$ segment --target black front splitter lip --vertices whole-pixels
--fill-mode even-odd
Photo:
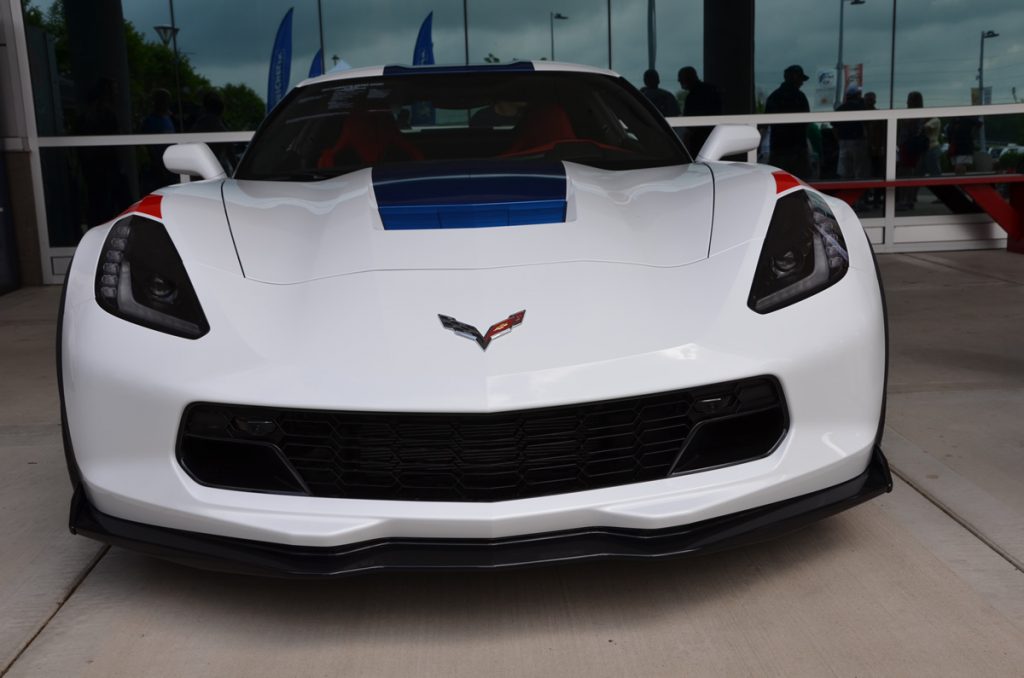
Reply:
[[[90,503],[80,485],[76,487],[70,515],[71,532],[198,568],[239,573],[286,577],[327,577],[386,570],[486,570],[603,559],[647,560],[710,552],[761,541],[793,530],[856,505],[893,489],[891,475],[881,448],[875,447],[867,470],[851,480],[823,490],[776,503],[688,525],[654,530],[594,527],[493,539],[443,539],[387,538],[333,547],[307,547],[231,538],[147,525],[102,514]]]

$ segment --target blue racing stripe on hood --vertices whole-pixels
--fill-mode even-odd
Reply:
[[[373,189],[385,230],[492,227],[565,222],[566,212],[566,179],[564,165],[560,162],[507,160],[503,161],[463,161],[375,166],[372,171]]]

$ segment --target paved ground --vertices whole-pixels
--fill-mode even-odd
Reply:
[[[1017,350],[1024,332],[1024,258],[1002,252],[882,256],[892,321],[893,361],[885,448],[899,476],[894,493],[769,544],[696,559],[648,564],[589,564],[495,574],[378,575],[330,582],[292,582],[228,576],[189,570],[70,536],[65,526],[69,492],[60,446],[51,350],[57,289],[27,289],[0,298],[0,455],[7,469],[0,477],[0,674],[7,676],[321,676],[356,675],[527,676],[531,675],[898,676],[1024,676],[1024,430],[1018,418],[1024,404],[1024,361]]]

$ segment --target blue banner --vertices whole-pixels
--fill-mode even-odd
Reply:
[[[292,22],[293,8],[287,11],[279,26],[271,55],[268,79],[267,107],[268,113],[283,98],[289,89],[292,49]]]
[[[308,77],[316,77],[324,74],[324,67],[322,50],[318,50],[310,66]]]
[[[430,65],[435,63],[434,59],[432,37],[432,10],[424,20],[421,25],[416,41],[412,63],[414,65]]]
[[[432,20],[433,12],[431,11],[423,21],[420,27],[414,49],[412,65],[431,65],[435,63],[434,59],[432,37]],[[418,101],[412,104],[410,124],[417,125],[435,125],[435,112],[430,102]]]

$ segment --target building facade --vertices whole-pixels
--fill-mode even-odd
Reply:
[[[206,141],[230,171],[278,90],[321,70],[432,59],[438,63],[491,63],[525,59],[553,59],[611,67],[639,87],[648,68],[659,71],[661,88],[676,96],[686,111],[686,96],[676,73],[688,65],[717,91],[721,114],[672,118],[686,139],[686,128],[727,121],[758,125],[766,139],[756,161],[770,160],[772,123],[788,122],[806,129],[807,182],[1018,171],[1024,155],[1024,104],[1017,103],[1017,76],[1024,73],[1024,17],[1014,0],[989,0],[979,3],[940,3],[927,0],[575,0],[503,2],[496,0],[417,0],[371,3],[349,0],[271,0],[265,3],[126,0],[0,0],[0,292],[23,284],[60,283],[80,236],[149,192],[180,179],[164,170],[159,158],[168,143]],[[1006,234],[958,189],[938,191],[888,188],[868,192],[856,206],[878,251],[1003,247]],[[809,114],[764,110],[791,65],[800,65]]]

